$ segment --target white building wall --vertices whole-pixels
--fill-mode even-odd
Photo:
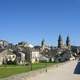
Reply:
[[[0,57],[0,65],[4,64],[3,63],[3,57]]]
[[[41,52],[37,51],[32,51],[32,60],[31,58],[32,62],[33,63],[39,62],[39,53]]]

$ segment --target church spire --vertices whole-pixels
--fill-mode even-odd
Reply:
[[[63,46],[63,42],[62,37],[59,33],[58,44],[58,48],[62,48]]]
[[[69,34],[66,39],[66,46],[69,47],[70,47],[70,39]]]
[[[44,38],[41,42],[41,47],[43,47],[45,42]]]

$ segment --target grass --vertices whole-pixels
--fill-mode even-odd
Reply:
[[[31,71],[31,68],[29,64],[29,66],[25,66],[13,65],[4,65],[0,66],[0,78],[2,78],[9,77],[9,76],[21,73],[23,73]],[[32,64],[32,70],[37,70],[38,69],[45,68],[47,64],[47,66],[49,66],[55,63],[38,63],[36,64]]]

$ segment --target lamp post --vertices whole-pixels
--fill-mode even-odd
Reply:
[[[31,72],[32,70],[32,61],[31,63]]]
[[[48,60],[45,64],[46,66],[46,70],[45,70],[47,73],[47,64]]]
[[[32,52],[30,52],[30,68],[32,72]]]
[[[47,65],[48,59],[45,64],[46,68],[45,72],[46,71],[47,73]],[[44,51],[47,53],[48,53],[48,50]]]

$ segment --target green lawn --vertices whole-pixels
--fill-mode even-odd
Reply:
[[[25,66],[11,65],[2,65],[4,66],[0,66],[0,78],[4,78],[9,76],[17,74],[31,71],[31,68],[29,64],[29,66]],[[32,70],[34,70],[44,68],[46,67],[46,65],[47,64],[48,67],[49,66],[55,63],[38,63],[39,64],[33,64],[32,66]]]

